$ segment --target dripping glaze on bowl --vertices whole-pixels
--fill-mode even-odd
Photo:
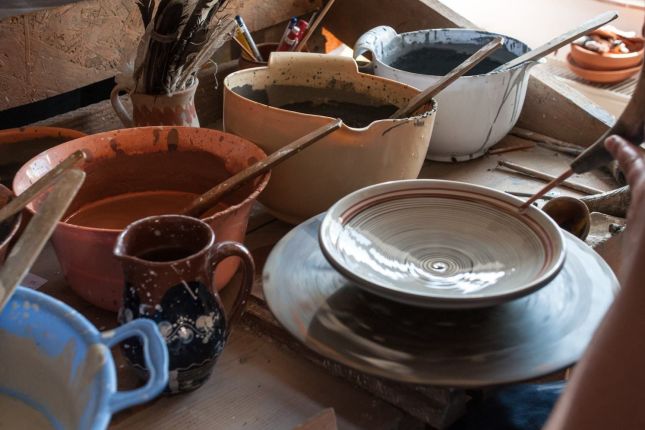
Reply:
[[[410,180],[388,182],[364,188],[341,199],[327,213],[320,228],[319,239],[323,254],[338,271],[364,289],[392,300],[413,305],[442,308],[469,308],[496,305],[528,294],[547,284],[560,270],[564,261],[564,241],[558,226],[544,213],[532,206],[523,213],[518,210],[522,200],[493,189],[459,182],[436,180]]]

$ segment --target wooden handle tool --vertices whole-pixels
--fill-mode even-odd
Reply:
[[[32,266],[47,241],[53,232],[57,223],[62,217],[81,186],[85,178],[85,172],[78,169],[70,169],[61,173],[59,179],[38,210],[13,248],[0,272],[0,313],[9,300],[13,292]]]
[[[584,173],[600,167],[610,162],[614,159],[604,147],[604,142],[607,137],[614,134],[619,135],[635,145],[640,145],[645,139],[645,73],[641,70],[639,79],[635,90],[630,101],[620,117],[613,126],[577,157],[572,162],[569,169],[549,183],[525,202],[519,209],[523,210],[545,194],[575,173]]]
[[[597,16],[577,27],[551,40],[545,44],[522,55],[498,67],[493,71],[499,71],[508,69],[525,62],[538,60],[584,35],[616,19],[619,15],[614,11],[610,11]]]
[[[504,42],[504,38],[500,37],[496,37],[457,67],[443,77],[437,82],[410,100],[408,104],[395,112],[390,118],[393,119],[399,119],[409,117],[418,109],[429,102],[434,97],[458,78],[462,76],[497,49],[501,47]]]
[[[243,183],[256,177],[268,171],[280,163],[296,154],[305,148],[328,135],[341,127],[342,121],[339,119],[319,128],[274,152],[266,158],[257,162],[227,179],[209,190],[191,202],[189,206],[182,210],[181,214],[197,217],[209,208],[213,207],[222,196],[236,188]]]
[[[86,157],[84,151],[78,150],[73,153],[44,175],[35,182],[26,190],[0,209],[0,223],[24,209],[30,202],[53,184],[59,177],[64,172],[75,166],[75,165]]]

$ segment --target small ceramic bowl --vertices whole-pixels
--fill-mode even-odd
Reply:
[[[436,180],[411,180],[382,183],[359,190],[343,198],[330,208],[321,225],[319,241],[324,255],[337,270],[366,290],[393,300],[413,305],[437,308],[473,308],[499,304],[525,295],[547,284],[561,269],[565,257],[563,236],[555,222],[537,208],[531,207],[521,214],[518,209],[522,202],[519,198],[488,188],[459,182]]]
[[[615,83],[623,81],[636,74],[640,71],[642,65],[637,66],[625,69],[615,70],[593,70],[582,67],[572,58],[571,53],[567,57],[567,65],[572,72],[581,78],[591,82],[600,83]]]
[[[584,48],[575,44],[571,44],[571,56],[574,62],[580,67],[591,70],[604,71],[627,69],[637,67],[643,62],[644,46],[642,41],[634,44],[638,47],[635,51],[623,54],[617,53],[611,53],[601,54]]]

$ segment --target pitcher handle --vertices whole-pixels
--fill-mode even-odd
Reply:
[[[394,38],[398,37],[398,33],[391,27],[387,26],[378,26],[361,35],[354,46],[353,56],[356,60],[359,56],[369,52],[372,56],[372,61],[369,65],[360,67],[359,70],[363,72],[368,71],[373,71],[374,58],[382,58],[384,53],[384,46],[387,46]]]
[[[133,127],[134,122],[132,117],[127,111],[123,105],[119,96],[120,92],[124,91],[129,93],[130,91],[127,87],[122,84],[118,84],[112,89],[111,93],[110,98],[112,106],[115,112],[126,128],[127,127]]]
[[[241,317],[247,301],[252,289],[254,279],[255,269],[254,261],[249,251],[242,244],[232,241],[224,241],[219,243],[215,246],[212,263],[213,271],[216,267],[225,258],[233,256],[239,257],[242,261],[243,265],[243,276],[242,285],[238,293],[227,320],[226,337],[229,335],[234,322]]]
[[[124,340],[134,336],[139,337],[143,346],[145,365],[149,375],[147,383],[142,387],[133,390],[123,391],[118,391],[112,394],[109,400],[109,408],[112,414],[126,408],[149,401],[161,393],[168,383],[168,376],[169,360],[167,346],[159,331],[157,326],[152,320],[140,318],[123,325],[112,331],[102,333],[101,343],[110,348]]]

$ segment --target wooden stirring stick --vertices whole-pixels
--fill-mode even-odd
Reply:
[[[13,292],[31,267],[54,230],[57,223],[62,217],[81,186],[85,178],[85,172],[78,169],[70,169],[61,173],[59,179],[36,213],[20,238],[12,250],[0,272],[0,313],[9,300]]]
[[[490,42],[442,78],[434,85],[431,86],[410,100],[408,104],[395,112],[390,118],[397,119],[408,117],[421,107],[429,102],[435,96],[457,79],[466,73],[497,49],[501,47],[504,42],[504,38],[500,37],[496,37]]]
[[[320,11],[317,15],[314,21],[305,34],[303,38],[294,49],[295,52],[301,52],[306,45],[308,41],[313,34],[315,30],[320,24],[325,16],[328,12],[333,4],[335,0],[328,0],[327,2]]]
[[[249,167],[241,171],[212,188],[191,202],[189,206],[182,210],[181,214],[197,217],[215,204],[222,196],[236,188],[243,183],[260,175],[268,171],[275,166],[341,127],[342,121],[339,119],[319,128],[287,145],[279,149],[266,158],[255,163]]]
[[[499,71],[511,68],[527,61],[535,61],[572,42],[582,36],[616,19],[619,15],[614,11],[603,13],[575,28],[551,40],[545,44],[522,55],[504,64],[497,67],[494,71]]]
[[[604,147],[604,141],[609,135],[616,134],[621,136],[633,144],[638,145],[645,140],[645,73],[641,70],[639,79],[635,90],[629,103],[615,124],[572,162],[569,169],[548,184],[530,198],[520,207],[520,211],[524,210],[537,200],[575,173],[584,173],[602,166],[612,161],[612,157]]]
[[[31,201],[52,185],[62,173],[73,167],[82,160],[85,160],[86,156],[83,151],[79,150],[73,153],[61,162],[54,168],[40,178],[22,193],[0,209],[0,223],[24,209],[27,205]]]

